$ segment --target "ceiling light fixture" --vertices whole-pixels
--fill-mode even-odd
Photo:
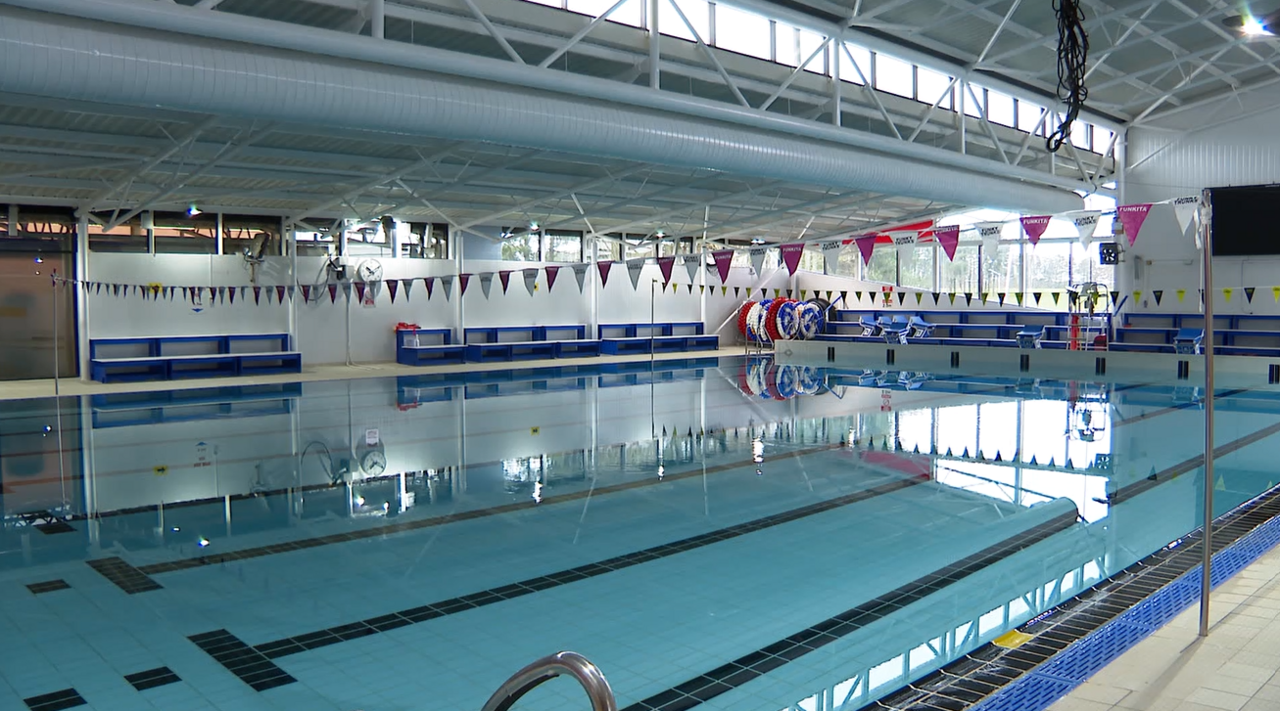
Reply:
[[[202,214],[202,212],[194,203],[188,206],[187,213],[189,217],[193,217]]]
[[[1222,20],[1222,24],[1227,27],[1236,30],[1246,37],[1269,36],[1274,36],[1273,28],[1280,26],[1280,9],[1261,16],[1255,16],[1251,14],[1245,14],[1229,16]]]

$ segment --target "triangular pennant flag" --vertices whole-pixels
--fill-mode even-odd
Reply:
[[[644,266],[645,258],[636,258],[638,259],[627,260],[626,265],[630,280],[633,285],[633,290],[638,290],[638,281]]]
[[[1139,304],[1141,301],[1141,294],[1144,293],[1140,290],[1136,290],[1132,292],[1133,301],[1135,305]]]
[[[691,294],[694,286],[692,283],[686,285],[688,293]]]
[[[446,301],[450,300],[452,288],[454,281],[454,276],[449,275],[439,277],[441,288]],[[460,296],[465,294],[466,287],[470,278],[470,274],[460,274],[458,277],[460,285]]]
[[[966,306],[971,306],[973,295],[969,292],[965,292],[964,295],[966,303]]]
[[[364,282],[356,282],[355,286],[357,297],[357,301],[363,303],[366,290],[367,286]]]
[[[988,296],[988,292],[982,292],[980,295],[980,300],[983,305],[987,304]]]
[[[768,248],[763,246],[752,246],[748,251],[751,263],[756,276],[761,276],[763,265]]]
[[[905,292],[897,292],[897,296],[899,305],[900,307],[905,302],[906,294]]]
[[[1048,227],[1051,217],[1049,216],[1039,215],[1041,216],[1025,216],[1020,218],[1020,222],[1023,230],[1032,246],[1036,245]]]
[[[701,294],[705,294],[706,289],[706,285],[699,285],[700,293]]]
[[[190,301],[190,287],[184,286],[181,289],[183,296],[184,301]]]
[[[437,277],[424,277],[424,283],[428,298],[429,301],[433,294],[434,283]]]
[[[1255,291],[1255,287],[1245,287],[1243,290],[1245,294],[1247,302],[1251,304]]]
[[[1161,302],[1163,295],[1163,290],[1153,290],[1152,292],[1156,305],[1159,306]]]
[[[458,274],[459,290],[460,298],[464,296],[468,286],[472,274],[468,273]],[[453,281],[453,276],[441,277],[441,284],[447,301],[449,299]]]
[[[1050,293],[1055,305],[1059,304],[1060,298],[1060,292],[1055,291]]]
[[[547,287],[548,293],[552,289],[557,275],[561,267],[557,266],[546,266],[544,269],[546,273]]]
[[[1124,205],[1117,207],[1117,218],[1122,226],[1130,247],[1133,246],[1152,206],[1151,204],[1135,204],[1133,205]]]
[[[1185,299],[1186,289],[1176,289],[1175,293],[1177,300],[1180,303]]]
[[[998,302],[999,306],[1003,307],[1006,296],[1006,294],[1002,292],[997,293]]]
[[[678,290],[679,284],[675,283],[671,283],[670,286],[671,286],[671,290],[673,294],[678,293]],[[664,288],[665,290],[665,285]]]
[[[940,296],[940,292],[932,292],[933,301],[934,305],[938,305]]]
[[[720,288],[722,297],[726,297],[728,288],[727,286],[722,285]]]
[[[1197,216],[1200,197],[1188,196],[1174,199],[1172,202],[1176,219],[1184,236],[1189,226]]]
[[[571,266],[576,282],[579,288],[580,294],[583,292],[587,271],[590,265],[587,263],[580,263]]]
[[[1101,212],[1094,210],[1089,211],[1083,211],[1074,214],[1072,221],[1077,231],[1080,243],[1087,248],[1091,243],[1096,230]]]
[[[792,299],[793,297],[793,290],[791,289],[786,289],[785,291],[787,299]]]
[[[772,291],[774,291],[774,297],[775,299],[780,298],[781,294],[781,289],[776,288]]]
[[[1020,306],[1024,305],[1024,292],[1016,292],[1015,297],[1018,304]]]
[[[1036,291],[1038,292],[1032,292],[1033,299],[1036,305],[1039,306],[1042,296],[1042,292]],[[1056,304],[1056,299],[1055,302]]]
[[[399,285],[399,281],[395,280],[388,280],[386,283],[390,298],[391,303],[395,303]]]
[[[248,288],[242,285],[239,289],[240,293],[240,297],[242,301],[246,298],[247,294]]]
[[[901,258],[908,258],[917,246],[919,239],[919,233],[915,231],[903,232],[898,232],[890,233],[890,237]]]
[[[800,296],[800,300],[806,300],[807,296],[807,290],[803,289],[799,289]]]
[[[980,222],[975,225],[982,243],[984,251],[990,253],[995,250],[1000,239],[1003,227],[1003,223],[987,222]]]
[[[862,291],[855,291],[855,301],[860,303],[862,299]],[[847,294],[847,292],[842,292],[843,294]],[[847,296],[846,299],[847,302]]]
[[[801,242],[796,243],[781,244],[780,249],[782,260],[787,269],[789,275],[794,275],[797,268],[803,252],[805,244]]]
[[[1110,304],[1113,309],[1118,303],[1120,295],[1118,291],[1113,291],[1109,293],[1110,297]]]
[[[607,280],[612,264],[612,260],[603,260],[597,262],[597,268],[599,272],[601,280],[601,286],[603,287],[607,285]]]
[[[351,283],[343,283],[341,286],[344,297],[348,302],[352,292]]]
[[[508,291],[509,281],[512,271],[513,270],[503,270],[498,272],[501,284],[503,294],[505,295]]]
[[[848,292],[846,291],[842,291],[840,292],[841,296],[841,301],[847,304],[848,302]]]
[[[261,293],[262,289],[258,286],[252,287],[254,297],[254,301],[255,305],[260,304]]]
[[[842,239],[818,241],[818,246],[823,256],[828,273],[837,273],[839,254],[842,252],[845,245]]]
[[[740,287],[734,287],[735,299],[739,299],[740,297]]]
[[[917,305],[921,305],[924,294],[923,292],[915,292],[915,297]]]
[[[94,290],[95,296],[100,295],[103,284],[101,282],[97,282],[95,285],[95,289]]]
[[[308,284],[303,284],[305,285],[301,285],[301,289],[304,300],[304,302],[309,302],[311,299],[311,292],[312,286]]]
[[[864,264],[868,264],[873,255],[874,248],[876,239],[875,235],[865,235],[854,240],[863,259]]]
[[[675,260],[675,256],[657,257],[657,264],[661,273],[663,286],[667,286],[671,281],[672,271]]]
[[[405,297],[407,303],[410,299],[411,289],[414,281],[413,279],[402,279],[400,282],[404,292]]]
[[[492,272],[482,272],[477,275],[482,293],[485,299],[489,299],[494,273]]]
[[[947,226],[934,229],[934,238],[942,247],[949,260],[953,262],[958,245],[960,228],[957,226]]]
[[[691,255],[683,255],[682,262],[686,269],[689,279],[691,285],[696,282],[701,255]]]
[[[523,270],[524,283],[530,296],[533,296],[536,289],[536,281],[539,270],[536,268],[527,268]]]
[[[1203,306],[1205,301],[1204,297],[1205,295],[1204,289],[1199,289],[1199,294],[1200,302],[1201,306]]]
[[[1230,303],[1234,290],[1234,289],[1229,287],[1227,288],[1223,288],[1222,290],[1226,303]]]
[[[327,288],[331,299],[331,304],[336,303],[337,289],[337,284],[329,284]]]
[[[956,293],[950,291],[947,295],[949,299],[950,304],[954,306],[956,295]]]
[[[276,287],[277,302],[284,303],[284,297],[285,287],[281,285]]]
[[[729,275],[734,254],[734,250],[728,249],[712,252],[712,257],[722,284],[726,282]]]
[[[1277,287],[1272,287],[1273,299],[1278,303],[1280,303],[1280,286],[1275,286]]]

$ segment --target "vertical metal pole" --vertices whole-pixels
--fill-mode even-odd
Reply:
[[[649,83],[651,88],[656,89],[660,88],[660,41],[659,24],[660,0],[650,0],[648,14],[649,46]]]
[[[85,288],[75,290],[77,306],[75,310],[78,363],[77,371],[81,380],[87,383],[90,379],[89,336],[89,312],[90,292]],[[74,273],[80,282],[87,282],[89,277],[89,252],[88,219],[83,216],[78,219],[74,254],[75,266]]]
[[[379,39],[384,38],[385,24],[385,7],[384,0],[370,0],[371,30],[371,36]]]
[[[1212,548],[1212,533],[1214,486],[1214,350],[1212,242],[1210,191],[1206,189],[1202,193],[1200,209],[1200,229],[1203,236],[1202,240],[1204,279],[1204,340],[1205,394],[1204,399],[1205,429],[1204,496],[1202,576],[1199,628],[1199,636],[1205,637],[1209,635]]]

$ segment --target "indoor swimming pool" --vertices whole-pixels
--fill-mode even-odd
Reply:
[[[601,668],[624,710],[828,711],[861,709],[945,668],[1080,603],[1073,598],[1140,562],[1172,557],[1202,518],[1203,391],[1185,382],[1082,382],[777,365],[767,358],[700,359],[587,367],[220,387],[0,402],[0,709],[304,709],[346,711],[478,710],[513,671],[561,649],[581,653]],[[1225,513],[1273,489],[1280,435],[1280,390],[1263,386],[1218,391],[1215,511]],[[581,687],[562,677],[520,699],[516,709],[586,709]],[[999,691],[1000,684],[974,681],[968,703]],[[939,699],[912,708],[962,708]]]

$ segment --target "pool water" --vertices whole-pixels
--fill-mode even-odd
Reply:
[[[1182,384],[1049,381],[784,366],[754,358],[252,386],[0,402],[0,708],[377,710],[478,709],[508,676],[534,659],[561,650],[580,652],[603,669],[623,709],[835,710],[860,708],[1012,629],[1196,528],[1202,516],[1202,470],[1203,392]],[[1273,463],[1280,441],[1280,392],[1235,388],[1218,392],[1215,510],[1225,511],[1276,485]],[[515,708],[587,708],[577,684],[560,678],[533,690]]]

